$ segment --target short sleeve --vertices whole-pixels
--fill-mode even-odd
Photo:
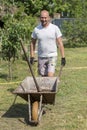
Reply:
[[[62,36],[62,34],[59,28],[60,27],[55,26],[55,30],[56,38],[58,38]]]
[[[35,32],[35,28],[34,30],[31,35],[31,36],[33,39],[37,39],[36,33]]]

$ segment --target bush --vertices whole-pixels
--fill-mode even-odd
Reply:
[[[74,21],[68,21],[70,22],[65,21],[62,28],[63,33],[67,40],[66,44],[65,45],[65,46],[70,47],[82,47],[87,46],[87,19],[74,19]]]

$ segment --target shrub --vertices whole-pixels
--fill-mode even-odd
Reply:
[[[74,21],[68,21],[70,22],[65,21],[62,28],[63,33],[67,40],[67,44],[66,42],[65,46],[72,47],[82,47],[87,46],[87,19],[74,19]]]

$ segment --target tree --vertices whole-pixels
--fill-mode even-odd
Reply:
[[[45,1],[41,0],[3,0],[3,1],[1,0],[2,5],[3,4],[5,3],[5,7],[7,4],[7,6],[14,5],[19,9],[19,7],[24,7],[24,11],[27,15],[38,16],[39,16],[41,10],[43,9],[47,9],[50,13],[51,17],[52,15],[53,17],[54,13],[60,13],[62,17],[70,17],[70,18],[72,17],[77,18],[75,17],[80,17],[85,14],[87,7],[87,1],[85,0],[43,0]]]
[[[35,17],[33,20],[31,16],[22,15],[18,13],[19,14],[15,14],[14,17],[10,16],[6,16],[4,19],[5,23],[2,35],[2,46],[1,44],[2,50],[2,55],[3,59],[8,61],[9,65],[9,78],[12,79],[12,63],[16,60],[14,59],[19,58],[20,51],[21,51],[19,39],[22,38],[22,41],[23,39],[24,43],[28,43],[29,44],[30,37],[31,33],[32,30],[34,25],[36,24],[35,19]],[[21,21],[22,19],[22,23]],[[19,19],[21,20],[18,20]]]

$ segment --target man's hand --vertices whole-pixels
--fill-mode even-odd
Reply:
[[[65,66],[66,63],[66,59],[65,58],[61,58],[61,65]]]
[[[34,57],[30,57],[30,64],[32,64],[33,66],[34,61]]]

